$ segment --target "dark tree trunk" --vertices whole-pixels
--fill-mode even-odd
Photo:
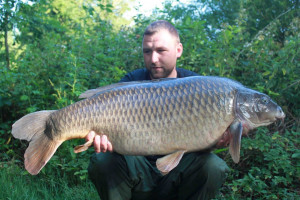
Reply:
[[[9,69],[10,65],[9,52],[8,37],[8,16],[9,14],[6,10],[5,14],[4,23],[4,29],[5,45],[5,57],[7,69]]]

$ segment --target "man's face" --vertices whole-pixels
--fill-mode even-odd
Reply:
[[[145,67],[150,71],[150,75],[151,79],[166,78],[176,78],[177,76],[176,67],[176,63],[177,59],[181,56],[183,48],[181,43],[177,42],[175,37],[170,34],[167,30],[161,30],[151,35],[145,35],[143,41],[143,51]]]

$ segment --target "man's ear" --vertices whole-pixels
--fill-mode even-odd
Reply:
[[[176,47],[176,54],[177,58],[181,57],[183,51],[183,47],[182,43],[178,43]]]

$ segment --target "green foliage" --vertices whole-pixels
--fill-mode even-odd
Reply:
[[[75,155],[73,148],[78,145],[83,143],[85,141],[79,140],[70,140],[72,141],[67,141],[61,145],[61,146],[54,156],[51,159],[48,164],[44,167],[40,173],[44,175],[49,177],[56,176],[64,177],[68,178],[68,182],[75,184],[81,184],[82,181],[86,181],[88,178],[87,169],[89,162],[89,156],[93,153],[93,149],[89,149],[89,150]]]
[[[1,191],[6,191],[0,199],[28,199],[27,194],[32,194],[32,198],[46,199],[50,190],[50,196],[57,199],[62,190],[75,185],[75,189],[65,193],[65,199],[72,199],[77,186],[80,191],[84,190],[81,183],[87,184],[87,167],[92,150],[78,154],[73,154],[73,147],[85,141],[73,140],[63,143],[54,156],[37,177],[31,177],[23,168],[23,155],[28,143],[11,138],[11,125],[23,115],[39,110],[59,109],[77,101],[80,93],[88,89],[118,82],[125,73],[143,67],[141,44],[143,32],[147,25],[157,19],[165,19],[173,22],[179,31],[184,50],[177,66],[191,70],[203,75],[213,75],[229,77],[239,81],[245,85],[270,95],[282,108],[287,115],[282,131],[273,126],[267,128],[259,129],[253,137],[242,139],[241,162],[237,165],[233,164],[226,149],[218,150],[218,154],[224,157],[232,170],[222,190],[223,196],[227,199],[295,199],[299,193],[299,157],[300,81],[299,3],[293,0],[285,1],[280,0],[272,1],[197,1],[186,6],[178,1],[166,1],[164,9],[157,9],[150,18],[140,14],[134,18],[135,26],[120,26],[128,23],[125,19],[119,20],[128,2],[121,1],[122,8],[115,5],[117,1],[84,1],[40,0],[31,5],[16,0],[16,10],[11,9],[14,1],[9,1],[6,7],[0,7],[1,11],[9,11],[10,17],[9,23],[10,67],[7,68],[4,60],[0,60],[0,170]],[[5,51],[4,43],[0,39],[0,55],[4,55]],[[95,197],[83,192],[86,199]],[[16,193],[8,194],[14,186]],[[87,192],[95,190],[88,185]],[[0,14],[2,28],[4,16]],[[17,193],[26,195],[17,198]],[[34,184],[28,188],[20,186]],[[1,184],[6,183],[13,179],[12,184]],[[35,188],[42,188],[35,192]]]
[[[231,164],[232,168],[232,172],[225,185],[222,192],[225,194],[226,199],[297,199],[299,186],[299,180],[294,178],[300,176],[300,159],[299,155],[300,151],[297,146],[299,142],[300,133],[286,131],[283,135],[276,131],[272,136],[267,128],[260,128],[252,138],[244,138],[242,141],[242,145],[241,156],[242,160],[238,165]],[[227,159],[227,163],[232,163],[228,157]]]

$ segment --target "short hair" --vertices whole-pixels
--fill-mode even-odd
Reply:
[[[180,38],[177,30],[170,22],[163,20],[159,20],[152,23],[145,29],[143,37],[145,37],[145,35],[153,35],[153,34],[158,32],[162,30],[166,30],[167,31],[173,36],[174,36],[178,43],[180,43]]]

